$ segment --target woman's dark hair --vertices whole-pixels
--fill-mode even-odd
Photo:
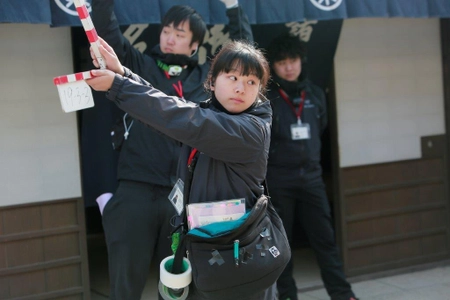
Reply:
[[[196,10],[189,6],[185,5],[175,5],[170,8],[164,16],[161,25],[161,30],[166,26],[168,26],[173,23],[174,27],[178,27],[182,23],[189,20],[189,27],[193,34],[192,39],[190,44],[191,46],[194,42],[198,42],[200,46],[203,42],[206,33],[207,27],[200,14]]]
[[[222,48],[214,58],[207,78],[205,82],[205,86],[206,90],[210,91],[210,87],[214,84],[220,73],[227,73],[234,70],[240,70],[242,75],[246,76],[251,75],[255,75],[260,81],[260,94],[264,94],[268,82],[270,77],[270,70],[269,65],[262,51],[258,49],[247,41],[232,41],[222,46]]]
[[[301,41],[299,37],[291,35],[291,34],[287,32],[278,36],[272,40],[267,48],[267,57],[271,65],[272,64],[278,61],[290,58],[294,59],[299,57],[301,59],[302,63],[306,62],[307,49],[305,42]]]

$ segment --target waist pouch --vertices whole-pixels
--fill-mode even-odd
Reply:
[[[190,296],[194,299],[201,299],[228,300],[233,298],[242,299],[260,294],[275,283],[291,257],[291,252],[284,228],[281,220],[267,197],[263,195],[257,201],[253,209],[237,221],[215,223],[191,230],[183,237],[175,255],[175,261],[181,260],[185,252],[191,264],[192,270],[192,284]]]

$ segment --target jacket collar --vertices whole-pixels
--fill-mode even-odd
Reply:
[[[159,60],[168,65],[176,65],[183,66],[194,67],[199,64],[198,63],[198,54],[194,54],[196,55],[190,57],[185,55],[167,53],[163,53],[160,49],[160,45],[157,45],[151,49],[151,55],[154,59]]]

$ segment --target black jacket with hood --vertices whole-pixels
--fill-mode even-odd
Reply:
[[[244,112],[239,114],[228,114],[214,98],[199,104],[163,94],[133,73],[132,78],[141,84],[122,76],[116,75],[112,86],[106,97],[116,103],[118,107],[128,113],[135,118],[162,133],[183,144],[178,173],[181,178],[186,179],[188,157],[192,148],[196,148],[199,152],[193,176],[189,197],[190,203],[241,198],[245,198],[247,207],[251,208],[257,199],[263,192],[262,184],[266,173],[268,153],[270,144],[270,126],[272,119],[272,111],[269,101],[258,100],[248,109]]]
[[[199,66],[197,54],[191,57],[180,55],[166,55],[161,52],[158,44],[153,48],[150,55],[143,54],[133,47],[120,30],[114,11],[114,0],[92,0],[92,18],[97,32],[115,51],[122,64],[168,95],[177,95],[173,85],[181,82],[184,98],[197,102],[206,100],[208,96],[203,87],[210,66],[209,62]],[[174,184],[180,148],[179,143],[167,136],[161,134],[139,122],[133,122],[128,138],[124,142],[120,153],[118,165],[118,180],[129,180],[150,183],[165,186],[170,186]],[[236,8],[227,9],[227,15],[230,21],[229,25],[230,38],[235,39],[239,38],[253,40],[251,29],[247,17],[243,12],[240,6]],[[167,78],[163,71],[158,66],[156,60],[160,60],[169,64],[187,65],[180,75]]]

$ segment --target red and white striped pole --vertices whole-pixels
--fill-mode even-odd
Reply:
[[[53,81],[57,87],[62,108],[65,113],[88,108],[94,106],[93,96],[91,89],[84,80],[92,77],[90,71],[86,71],[73,74],[55,77]],[[80,19],[89,41],[92,49],[101,69],[106,69],[106,64],[99,51],[100,41],[91,19],[84,0],[73,0]]]
[[[106,64],[98,49],[99,45],[99,38],[92,21],[85,3],[85,0],[73,0],[78,14],[91,46],[98,63],[99,63],[101,69],[106,69]]]
[[[87,79],[92,78],[90,71],[84,71],[86,72],[81,72],[73,74],[54,77],[53,82],[54,80],[54,85],[60,85],[64,84],[78,81]]]

